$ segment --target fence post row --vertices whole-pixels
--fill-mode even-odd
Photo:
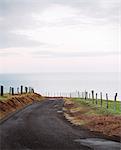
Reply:
[[[89,99],[93,99],[92,100],[93,105],[95,102],[97,106],[98,102],[98,95],[97,93],[95,94],[96,98],[94,96],[94,90],[91,91],[91,94],[89,93],[85,90],[85,92],[79,92],[78,90],[78,97],[82,98],[80,99],[85,99],[85,100],[89,98]],[[25,87],[25,93],[29,93],[27,92],[31,93],[34,93],[34,89],[30,87]],[[116,112],[116,105],[117,97],[118,93],[115,93],[114,100],[114,109]],[[4,94],[4,87],[2,84],[0,87],[0,96],[3,96]],[[108,110],[109,106],[109,102],[108,104],[109,100],[108,97],[108,93],[106,93],[106,107]],[[104,106],[103,105],[102,91],[101,93],[100,91],[100,107]],[[13,87],[10,87],[9,90],[9,94],[14,95],[15,92]],[[21,85],[20,88],[20,93],[23,94],[23,85]],[[19,86],[17,89],[17,93],[19,94]],[[69,94],[70,98],[72,97],[72,93]],[[50,96],[50,94],[48,91],[47,95]],[[60,96],[62,96],[62,93],[60,93]],[[56,95],[54,92],[54,96]],[[91,96],[92,93],[92,98]]]
[[[98,104],[98,96],[97,92],[96,95],[95,93],[96,97],[94,97],[94,90],[91,91],[91,94],[89,93],[85,90],[85,92],[81,92],[81,96],[80,97],[81,99],[85,99],[85,100],[89,98],[91,100],[92,98],[92,103],[94,104],[94,102],[97,106]],[[109,107],[109,102],[108,93],[106,93],[106,109],[110,108]],[[118,93],[115,93],[114,102],[114,109],[116,112],[116,106],[117,102],[116,104],[117,98]],[[102,92],[100,92],[100,107],[103,107],[103,101]],[[91,96],[92,93],[92,97]],[[78,93],[78,95],[79,95],[79,94]]]
[[[34,93],[34,88],[28,87],[30,88],[26,87],[25,88],[25,93],[26,93],[31,92],[29,93]],[[4,96],[4,86],[2,85],[0,85],[0,96]],[[14,87],[9,87],[9,94],[14,95],[15,93]],[[23,86],[21,84],[20,89],[20,94],[23,94],[24,93],[23,90]],[[19,87],[17,87],[17,94],[19,94]]]
[[[25,87],[25,93],[28,93],[28,87]]]

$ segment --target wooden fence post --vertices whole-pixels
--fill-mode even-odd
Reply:
[[[82,92],[80,90],[80,99],[82,99]]]
[[[85,89],[84,96],[86,101],[86,98],[87,100],[86,93],[87,93]]]
[[[80,98],[80,92],[78,90],[78,98]]]
[[[100,92],[100,98],[101,102],[100,103],[102,108],[102,92]]]
[[[106,107],[108,110],[108,94],[106,92]]]
[[[23,86],[21,84],[21,91],[20,89],[22,95],[23,93]]]
[[[82,99],[84,99],[84,93],[82,91]]]
[[[92,92],[92,102],[94,105],[94,90],[90,91]]]
[[[14,95],[14,88],[12,86],[11,90],[11,94]]]
[[[9,94],[13,93],[12,92],[12,87],[10,87],[9,90]]]
[[[117,98],[117,94],[116,92],[114,99],[114,109],[116,112],[116,102]]]
[[[88,92],[86,92],[86,99],[88,99]]]
[[[28,93],[28,87],[25,87],[25,93]]]
[[[70,92],[70,99],[72,97]]]
[[[89,100],[91,97],[90,96],[90,92],[89,95]]]
[[[89,92],[85,91],[85,101],[88,97],[88,93]]]
[[[97,104],[97,92],[96,94],[96,106]]]
[[[29,87],[29,93],[31,93],[31,87]],[[47,93],[46,91],[46,95],[47,97]]]
[[[1,84],[0,89],[0,95],[3,96],[4,94],[4,88]]]
[[[19,86],[17,89],[17,94],[19,94]]]

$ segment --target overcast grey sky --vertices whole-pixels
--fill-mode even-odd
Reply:
[[[13,72],[11,73],[22,72],[20,73],[32,72],[53,71],[51,72],[60,71],[71,71],[76,72],[80,71],[84,72],[97,71],[105,72],[119,71],[120,65],[120,38],[121,32],[120,28],[121,22],[121,0],[0,0],[0,73],[6,73]]]

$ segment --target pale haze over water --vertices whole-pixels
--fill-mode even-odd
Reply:
[[[120,83],[121,83],[120,73],[95,73],[71,73],[66,73],[62,72],[64,73],[48,73],[28,74],[0,74],[0,85],[4,85],[5,87],[5,91],[9,91],[9,87],[12,86],[16,88],[21,85],[25,86],[29,86],[34,88],[36,92],[40,93],[40,94],[44,95],[48,93],[53,96],[54,94],[59,96],[61,92],[61,94],[65,95],[67,92],[69,96],[69,94],[71,91],[73,96],[77,96],[75,92],[78,91],[82,92],[83,91],[87,90],[89,93],[91,90],[95,90],[95,92],[98,92],[98,97],[100,92],[103,92],[103,98],[105,98],[105,94],[108,93],[109,95],[109,99],[113,99],[116,92],[118,93],[118,99],[120,99],[121,101],[121,87]]]
[[[118,93],[118,97],[121,101],[121,90],[120,81],[121,81],[119,72],[121,72],[120,65],[121,67],[121,52],[120,54],[121,46],[120,42],[121,40],[121,12],[120,14],[121,6],[121,0],[0,0],[0,83],[6,87],[7,92],[10,86],[12,86],[16,88],[21,85],[34,87],[35,91],[45,95],[48,91],[52,95],[61,93],[68,93],[78,91],[88,91],[95,90],[95,92],[103,92],[105,99],[105,93],[109,93],[109,98],[113,99],[116,92]],[[62,73],[48,73],[50,72],[64,72]],[[63,73],[65,72],[74,72],[72,73]],[[26,74],[18,74],[20,73],[28,73]],[[37,73],[39,74],[31,74],[33,73]],[[74,92],[72,96],[75,96]],[[41,72],[47,72],[45,73],[40,73]],[[83,73],[76,73],[81,72]]]

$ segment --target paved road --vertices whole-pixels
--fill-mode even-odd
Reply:
[[[1,130],[0,137],[1,137],[0,142],[1,145],[0,150],[88,150],[92,149],[88,147],[75,141],[78,139],[81,138],[87,138],[94,137],[91,133],[85,130],[77,128],[78,127],[73,126],[64,118],[62,112],[61,114],[63,104],[63,100],[53,100],[49,99],[42,102],[35,103],[19,112],[14,115],[0,125],[0,132]]]

